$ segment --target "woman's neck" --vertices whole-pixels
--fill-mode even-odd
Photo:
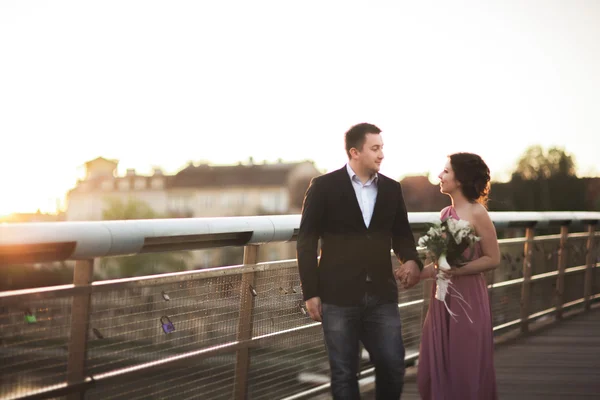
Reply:
[[[470,203],[466,198],[461,192],[457,192],[459,193],[454,193],[450,195],[452,202],[452,207],[457,208],[461,208]]]

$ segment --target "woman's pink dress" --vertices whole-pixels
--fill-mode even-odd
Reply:
[[[446,302],[450,310],[457,315],[454,320],[441,301],[435,299],[435,283],[432,291],[429,309],[424,322],[418,368],[418,385],[422,400],[494,400],[498,398],[493,357],[494,352],[492,322],[486,281],[483,273],[453,277],[451,286],[458,290],[470,307],[463,304],[468,314],[462,309],[456,298],[450,296],[451,292],[446,296]],[[450,216],[458,220],[459,218],[453,207],[447,207],[440,212],[442,220]],[[482,253],[478,242],[471,260],[479,258]],[[469,248],[464,255],[470,255]]]

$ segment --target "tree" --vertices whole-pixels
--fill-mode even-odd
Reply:
[[[516,177],[527,180],[547,179],[560,176],[565,177],[573,177],[576,175],[575,170],[575,162],[574,157],[566,153],[564,149],[555,147],[550,148],[546,153],[540,145],[536,145],[528,148],[518,161],[516,170],[513,174],[513,178]]]
[[[73,279],[73,268],[66,265],[64,261],[56,262],[43,263],[42,266],[31,264],[7,265],[1,267],[2,269],[3,279],[0,279],[0,291],[11,290],[15,290],[60,285],[72,283]]]
[[[130,198],[125,202],[118,198],[109,197],[104,200],[106,205],[102,213],[102,220],[125,220],[148,219],[160,218],[155,211],[146,203],[142,201]]]
[[[117,278],[146,275],[184,270],[188,268],[188,261],[191,257],[190,252],[168,252],[164,253],[143,254],[131,256],[114,257],[102,258],[99,274],[106,278],[111,277]],[[121,220],[154,219],[160,217],[147,203],[130,198],[126,202],[116,198],[107,198],[105,201],[107,205],[103,212],[103,220]]]
[[[537,145],[528,148],[518,161],[510,183],[512,195],[512,203],[516,211],[572,211],[585,209],[585,183],[576,177],[576,172],[574,156],[567,154],[565,149],[554,147],[545,152],[541,146]]]

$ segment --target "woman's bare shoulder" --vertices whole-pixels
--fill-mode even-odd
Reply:
[[[487,209],[481,204],[477,203],[471,205],[471,222],[477,231],[480,228],[488,228],[493,225],[491,218]]]
[[[482,204],[478,203],[473,203],[472,205],[471,203],[470,211],[472,215],[476,218],[487,217],[489,217],[489,213],[488,211]]]

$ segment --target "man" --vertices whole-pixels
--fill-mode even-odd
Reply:
[[[334,399],[360,399],[357,377],[360,340],[368,352],[375,366],[377,399],[399,399],[402,391],[404,375],[404,351],[398,307],[398,291],[395,278],[400,279],[405,287],[411,287],[418,283],[422,267],[408,220],[400,183],[378,173],[383,157],[383,143],[379,128],[372,124],[362,123],[352,127],[345,135],[346,152],[350,161],[343,168],[313,179],[305,195],[297,243],[297,256],[303,295],[309,315],[314,321],[321,321],[331,369],[331,386]],[[391,248],[403,265],[396,271],[392,271]],[[317,261],[318,240],[321,239],[321,258]]]

